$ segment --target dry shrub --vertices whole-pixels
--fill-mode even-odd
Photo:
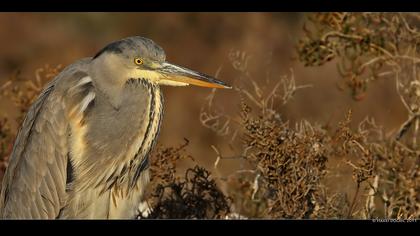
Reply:
[[[308,14],[304,26],[304,34],[299,43],[297,49],[300,60],[307,66],[320,66],[334,59],[336,60],[338,70],[346,85],[350,88],[355,99],[362,99],[367,89],[369,83],[383,77],[387,77],[401,71],[401,65],[408,63],[413,63],[418,64],[420,61],[418,57],[419,49],[417,46],[420,41],[420,33],[416,31],[420,20],[416,13],[411,14],[395,13],[359,13],[334,12],[330,13],[320,13]]]
[[[288,122],[284,123],[271,118],[270,116],[254,118],[250,117],[247,111],[248,107],[243,109],[243,119],[245,131],[243,135],[243,140],[245,147],[250,148],[245,158],[257,168],[256,172],[259,180],[254,192],[261,194],[251,196],[252,199],[268,199],[267,215],[274,218],[307,218],[314,211],[314,198],[320,182],[325,173],[326,163],[327,160],[323,142],[326,141],[323,137],[325,133],[321,130],[313,127],[307,122],[303,122],[295,129],[290,128]]]
[[[223,159],[237,159],[246,163],[247,168],[242,168],[228,176],[220,176],[227,188],[228,193],[233,199],[232,210],[247,217],[278,218],[420,218],[420,203],[419,152],[416,140],[419,126],[418,94],[418,43],[420,38],[415,28],[409,22],[419,21],[412,15],[373,13],[317,13],[308,15],[309,26],[298,48],[300,59],[308,66],[319,66],[335,58],[341,74],[356,100],[360,100],[366,91],[367,84],[378,78],[394,76],[396,80],[396,88],[404,105],[409,113],[409,117],[397,133],[385,136],[383,129],[376,124],[374,120],[367,117],[356,129],[351,128],[351,112],[334,128],[313,124],[303,120],[293,125],[282,119],[278,108],[290,101],[299,89],[309,87],[308,85],[297,86],[293,73],[276,78],[270,77],[254,79],[248,69],[248,64],[256,64],[252,56],[242,52],[230,54],[231,66],[239,73],[233,85],[241,102],[242,114],[225,115],[215,102],[216,92],[211,93],[202,109],[201,122],[227,140],[236,152],[234,156],[223,156],[220,150],[214,147],[217,157],[215,164],[216,170]],[[354,193],[350,196],[340,189],[333,190],[324,184],[331,171],[327,167],[328,160],[334,159],[345,163],[353,169]],[[403,137],[411,127],[414,127],[411,138]],[[259,70],[266,71],[266,67]]]
[[[185,172],[185,176],[182,178],[176,176],[176,161],[188,159],[193,160],[191,156],[185,154],[185,147],[189,144],[187,139],[185,143],[176,148],[172,147],[167,148],[159,147],[151,158],[152,162],[151,167],[151,183],[149,186],[150,192],[147,198],[151,206],[151,212],[147,218],[151,219],[155,218],[172,219],[207,219],[222,218],[226,216],[230,211],[229,199],[221,192],[215,182],[210,176],[210,172],[203,168],[197,165],[192,168],[188,168]]]
[[[232,208],[238,213],[250,218],[291,218],[295,219],[312,218],[371,218],[375,217],[398,218],[419,218],[419,204],[419,179],[418,153],[412,151],[391,137],[386,137],[373,119],[366,119],[355,129],[351,128],[351,110],[335,128],[311,124],[307,121],[303,120],[292,126],[289,121],[282,121],[277,113],[264,113],[258,108],[254,113],[246,103],[242,103],[241,123],[235,128],[242,145],[237,156],[224,157],[217,148],[216,168],[225,159],[237,158],[246,161],[248,168],[239,170],[228,177],[226,183],[228,191],[233,200]],[[351,197],[341,190],[332,192],[324,183],[328,175],[327,161],[333,159],[340,160],[352,167],[355,192]],[[231,124],[229,130],[235,130]]]
[[[243,52],[239,52],[230,57],[232,67],[240,73],[234,82],[234,90],[240,99],[241,112],[232,116],[222,114],[215,101],[215,90],[210,94],[201,111],[201,122],[222,137],[227,138],[237,154],[230,157],[223,156],[217,148],[213,147],[218,156],[215,163],[216,171],[223,159],[237,159],[246,164],[240,164],[245,167],[240,169],[228,176],[219,176],[222,180],[226,179],[227,191],[232,200],[232,208],[234,212],[252,218],[306,218],[317,217],[321,214],[329,214],[330,210],[320,213],[320,208],[324,209],[336,206],[337,199],[325,198],[325,203],[320,203],[321,192],[325,190],[321,183],[326,173],[326,163],[331,153],[332,138],[328,136],[327,131],[320,126],[311,124],[304,120],[295,125],[291,125],[288,121],[282,120],[275,104],[284,105],[292,99],[298,89],[311,87],[307,85],[297,86],[293,73],[273,79],[268,72],[266,78],[257,80],[251,78],[246,66],[252,57]]]
[[[299,59],[308,66],[316,66],[324,64],[334,58],[341,76],[352,92],[354,98],[360,100],[366,91],[369,84],[379,78],[396,79],[396,90],[400,97],[402,104],[408,112],[408,117],[396,134],[386,137],[373,121],[366,120],[360,124],[358,132],[354,133],[350,144],[355,145],[352,155],[359,158],[358,164],[348,163],[354,168],[354,178],[356,182],[356,193],[350,209],[349,216],[353,215],[354,206],[360,189],[364,182],[368,187],[368,192],[363,210],[359,211],[358,217],[367,218],[375,217],[398,218],[420,218],[420,210],[419,147],[417,143],[418,136],[420,107],[420,78],[419,74],[420,66],[419,48],[420,36],[418,29],[420,19],[417,13],[317,13],[308,15],[305,27],[305,33],[298,47]]]
[[[292,127],[288,121],[283,122],[274,115],[263,115],[251,116],[251,109],[243,103],[240,137],[242,144],[241,154],[236,157],[247,161],[248,169],[241,169],[229,177],[227,182],[229,193],[233,200],[233,208],[239,214],[252,218],[291,218],[295,219],[314,218],[344,218],[349,216],[350,203],[345,194],[339,193],[330,194],[323,182],[328,170],[326,164],[329,159],[348,155],[355,147],[351,142],[357,140],[349,128],[350,120],[349,116],[337,128],[335,132],[331,132],[318,125],[313,125],[304,120]],[[218,150],[218,157],[217,162],[230,157],[223,157]]]
[[[225,195],[220,191],[216,185],[215,181],[210,178],[210,173],[205,169],[196,165],[194,168],[187,169],[183,180],[175,180],[167,185],[159,184],[154,191],[152,197],[156,199],[156,203],[152,207],[152,212],[148,218],[171,219],[216,219],[226,217],[230,211],[229,206],[229,202]]]

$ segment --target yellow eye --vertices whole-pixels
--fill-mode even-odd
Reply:
[[[143,60],[140,58],[135,58],[134,61],[136,65],[142,65],[143,64]]]

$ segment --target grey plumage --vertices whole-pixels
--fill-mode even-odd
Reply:
[[[138,207],[142,200],[144,189],[149,181],[148,157],[157,139],[163,114],[163,97],[160,89],[161,85],[183,86],[190,84],[220,88],[227,87],[224,83],[206,75],[167,63],[164,51],[150,39],[139,37],[131,37],[110,44],[91,58],[82,59],[64,69],[54,80],[49,83],[29,110],[18,134],[11,156],[9,166],[4,177],[0,198],[0,217],[5,218],[134,218],[138,213]]]

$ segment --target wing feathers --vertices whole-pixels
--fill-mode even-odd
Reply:
[[[30,108],[18,134],[6,173],[4,177],[0,198],[0,218],[55,218],[59,216],[60,211],[65,204],[66,198],[67,163],[68,159],[68,122],[67,113],[69,104],[66,96],[70,96],[67,90],[75,85],[80,81],[79,86],[90,82],[86,73],[82,72],[79,65],[72,65],[65,70],[50,83]]]

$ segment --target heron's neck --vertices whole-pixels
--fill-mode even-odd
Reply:
[[[89,69],[89,74],[92,79],[94,86],[100,93],[104,95],[114,108],[118,110],[122,104],[123,97],[125,86],[125,80],[124,75],[121,74],[119,66],[122,64],[114,57],[110,56],[111,57],[101,57],[96,59],[91,62]],[[100,67],[102,69],[96,69]]]
[[[138,179],[143,172],[148,168],[149,162],[148,160],[150,152],[155,144],[160,131],[160,129],[163,113],[163,96],[160,89],[159,85],[152,83],[145,79],[131,79],[127,81],[126,87],[127,85],[131,91],[135,91],[141,87],[143,92],[145,90],[145,95],[149,97],[149,103],[147,125],[145,132],[141,138],[141,144],[139,145],[136,153],[130,161],[129,168],[130,170],[128,174],[129,176],[129,186],[133,187],[138,184]]]

